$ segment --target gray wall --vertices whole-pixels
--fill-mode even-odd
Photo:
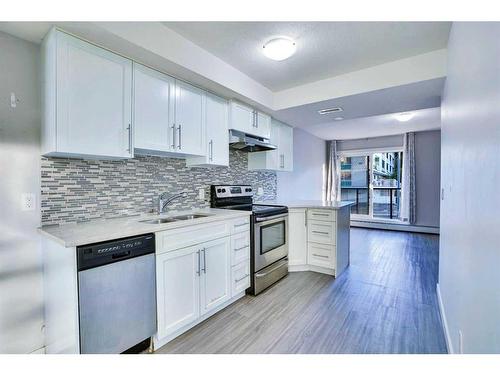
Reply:
[[[308,200],[319,200],[323,199],[323,179],[326,160],[326,142],[298,128],[294,128],[294,167],[293,172],[278,172],[278,199],[283,201],[290,200],[300,200],[304,199]]]
[[[416,214],[416,225],[420,226],[439,227],[440,203],[440,182],[441,162],[440,131],[425,131],[415,133],[416,182],[417,203]]]
[[[184,159],[147,156],[137,156],[132,159],[114,161],[50,158],[42,158],[41,173],[41,195],[42,225],[87,221],[92,219],[107,218],[144,213],[157,208],[157,198],[160,193],[166,191],[172,193],[183,191],[188,193],[188,197],[174,201],[169,210],[210,207],[209,185],[214,184],[251,184],[256,192],[260,186],[263,190],[263,195],[254,197],[255,200],[274,200],[276,196],[276,171],[248,171],[248,153],[231,150],[229,160],[229,167],[199,168],[188,168]],[[200,200],[197,193],[200,188],[205,189],[205,199]]]
[[[500,242],[499,219],[500,197],[497,190],[500,184],[500,23],[471,23],[453,23],[448,46],[448,75],[444,91],[442,107],[442,161],[441,178],[444,196],[441,206],[439,285],[452,349],[459,353],[459,330],[463,338],[463,351],[467,353],[500,353]]]
[[[42,326],[43,322],[42,281],[41,259],[39,237],[35,229],[40,225],[40,211],[38,207],[35,211],[21,211],[21,192],[34,192],[39,203],[40,179],[39,135],[40,119],[39,76],[38,71],[39,52],[37,45],[0,33],[0,138],[0,263],[0,353],[27,353],[43,347]],[[10,107],[10,92],[15,92],[19,99],[16,109]]]

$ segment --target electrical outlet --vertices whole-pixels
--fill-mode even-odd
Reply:
[[[205,189],[203,188],[199,188],[199,194],[198,196],[200,200],[205,200]]]
[[[23,193],[21,197],[22,208],[21,206],[22,211],[31,211],[35,210],[36,201],[35,194],[33,193]]]
[[[259,196],[264,194],[264,192],[262,187],[258,187],[257,191],[257,195],[259,195]]]

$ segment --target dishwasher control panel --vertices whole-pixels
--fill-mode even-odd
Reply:
[[[154,234],[148,234],[139,236],[124,238],[116,240],[103,242],[77,247],[77,253],[78,271],[96,267],[120,261],[155,252],[155,243]]]

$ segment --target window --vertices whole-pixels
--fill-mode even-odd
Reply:
[[[351,206],[351,213],[359,217],[383,219],[384,220],[398,220],[399,215],[402,168],[402,152],[379,153],[375,153],[362,156],[341,157],[341,199],[355,202],[355,205]]]

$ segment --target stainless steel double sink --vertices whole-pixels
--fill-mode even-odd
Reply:
[[[140,222],[150,224],[161,224],[179,221],[190,220],[206,217],[213,216],[210,214],[195,213],[193,214],[187,214],[169,217],[156,218],[156,219],[141,220]]]

